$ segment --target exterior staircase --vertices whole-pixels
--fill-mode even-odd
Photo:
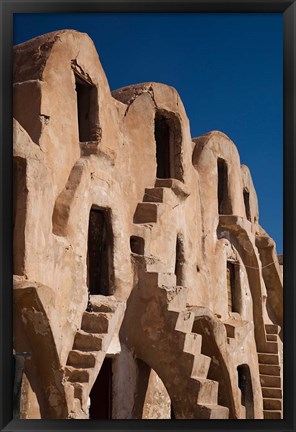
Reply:
[[[282,419],[282,387],[278,349],[273,349],[274,352],[258,353],[260,379],[263,397],[264,419]],[[267,342],[271,342],[274,347],[278,348],[278,334],[280,329],[279,326],[271,324],[266,324],[265,327]]]
[[[145,318],[148,325],[153,320],[153,334],[146,333],[142,336],[147,341],[139,349],[145,350],[144,345],[148,346],[143,358],[148,358],[150,354],[154,352],[150,362],[151,366],[163,377],[171,397],[176,418],[217,419],[228,419],[229,412],[228,408],[218,405],[218,382],[208,379],[207,376],[212,358],[201,354],[202,336],[192,331],[195,315],[185,304],[188,297],[187,288],[182,286],[176,286],[176,274],[152,271],[158,267],[148,257],[132,254],[134,259],[139,280],[139,294],[145,303],[147,311],[150,303],[153,310],[153,316],[145,314],[140,318],[145,328]],[[144,227],[150,227],[157,223],[165,197],[168,193],[181,194],[184,199],[184,193],[178,188],[172,191],[167,187],[156,186],[155,188],[146,189],[143,201],[138,204],[134,217],[134,224],[141,225],[144,233]],[[164,183],[170,186],[173,181],[167,180],[158,180],[155,185]],[[153,362],[155,357],[160,360],[154,366]]]
[[[88,418],[88,399],[90,391],[99,372],[114,334],[121,324],[123,318],[125,307],[124,303],[118,302],[114,298],[99,296],[91,296],[91,300],[93,308],[93,312],[84,312],[82,318],[81,327],[76,333],[72,349],[69,353],[65,370],[66,385],[70,396],[68,400],[69,411],[74,413],[75,418]]]

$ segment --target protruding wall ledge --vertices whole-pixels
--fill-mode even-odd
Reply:
[[[184,184],[184,183],[177,179],[171,178],[165,179],[161,179],[157,178],[155,183],[155,187],[170,188],[175,194],[177,196],[181,199],[186,199],[190,194],[189,190],[188,190]]]

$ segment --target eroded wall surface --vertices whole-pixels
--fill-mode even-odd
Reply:
[[[100,415],[110,418],[282,418],[282,274],[273,241],[259,224],[258,202],[250,172],[241,162],[235,145],[223,132],[213,131],[192,140],[186,111],[176,90],[163,84],[151,82],[129,86],[111,93],[94,44],[87,35],[71,30],[63,30],[38,37],[14,47],[14,304],[14,350],[31,352],[24,365],[25,377],[21,413],[22,418],[93,418]],[[97,415],[94,408],[103,399],[106,411]],[[108,382],[106,393],[96,390],[101,379]]]

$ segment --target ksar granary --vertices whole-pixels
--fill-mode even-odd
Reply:
[[[24,419],[246,419],[282,419],[283,402],[282,397],[282,273],[274,242],[259,224],[257,197],[248,168],[241,164],[236,146],[224,133],[213,131],[196,138],[191,138],[189,122],[182,102],[175,88],[154,82],[133,85],[111,92],[94,45],[89,36],[69,29],[46,34],[16,46],[14,52],[14,300],[15,416]]]

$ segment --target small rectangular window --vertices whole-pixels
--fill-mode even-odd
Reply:
[[[95,126],[95,119],[97,104],[96,98],[97,94],[97,90],[96,86],[85,80],[80,77],[75,73],[75,77],[77,100],[78,126],[79,132],[79,141],[84,142],[93,141],[96,133]]]

